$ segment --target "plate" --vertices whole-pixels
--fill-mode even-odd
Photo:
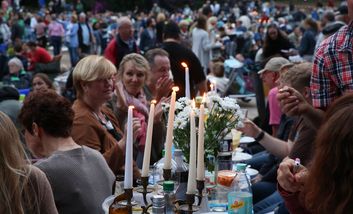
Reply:
[[[241,136],[240,143],[242,144],[246,144],[255,142],[255,139],[252,137],[247,136],[243,136],[242,138]]]
[[[252,155],[245,153],[241,152],[237,152],[233,155],[232,160],[234,161],[238,161],[236,162],[240,161],[243,161],[248,160],[252,158]]]
[[[243,148],[239,147],[237,147],[236,150],[236,152],[243,152],[245,150]]]
[[[257,176],[259,172],[258,171],[258,170],[251,168],[247,168],[246,171],[247,174],[252,178],[256,176],[256,174]]]

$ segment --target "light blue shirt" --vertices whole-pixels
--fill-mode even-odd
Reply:
[[[83,43],[86,45],[90,45],[90,35],[89,30],[86,24],[81,24],[82,33]]]

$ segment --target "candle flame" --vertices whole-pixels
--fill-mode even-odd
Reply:
[[[156,104],[158,102],[155,100],[151,100],[151,104]]]
[[[136,108],[132,105],[130,105],[129,108],[133,109]]]
[[[184,62],[182,62],[181,65],[185,68],[187,68],[188,67],[186,63]]]
[[[175,86],[171,88],[173,89],[172,90],[176,92],[179,91],[179,87]]]

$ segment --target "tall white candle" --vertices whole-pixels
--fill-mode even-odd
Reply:
[[[171,169],[171,157],[173,136],[174,120],[175,110],[176,92],[180,89],[177,87],[173,87],[172,89],[173,91],[171,97],[169,113],[168,118],[167,133],[166,137],[165,150],[165,154],[164,169]]]
[[[186,63],[184,62],[183,61],[182,65],[185,69],[185,96],[189,99],[191,99],[190,90],[190,84],[189,69]]]
[[[213,91],[214,90],[214,86],[211,82],[210,87],[210,91]]]
[[[150,162],[151,150],[152,138],[153,130],[154,116],[156,100],[152,100],[151,102],[149,115],[147,131],[146,136],[146,140],[145,145],[143,162],[142,171],[142,177],[148,177],[149,168]]]
[[[198,150],[197,159],[197,180],[201,180],[200,181],[204,180],[205,175],[204,158],[204,113],[205,109],[204,108],[205,96],[204,94],[203,100],[200,106],[199,120],[198,133],[198,147],[197,152]]]
[[[132,123],[133,117],[133,110],[134,106],[130,106],[129,105],[128,110],[127,128],[126,145],[125,164],[124,186],[124,189],[129,189],[133,188],[133,127]]]
[[[196,190],[196,134],[195,119],[195,115],[194,111],[195,101],[193,101],[193,108],[191,112],[190,113],[190,146],[189,165],[189,170],[187,188],[187,193],[190,194],[194,194]]]

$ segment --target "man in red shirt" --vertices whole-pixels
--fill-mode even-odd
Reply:
[[[104,55],[104,57],[111,61],[118,69],[121,61],[124,56],[131,53],[139,53],[139,50],[133,37],[133,27],[130,18],[126,17],[121,17],[118,22],[118,33],[114,39],[110,42],[105,50]]]
[[[49,63],[52,61],[52,57],[47,50],[41,47],[37,46],[35,42],[31,41],[30,41],[25,44],[25,48],[24,49],[26,50],[29,63],[30,63],[28,69],[30,71],[35,69],[35,64],[38,63],[45,63],[43,64]]]

